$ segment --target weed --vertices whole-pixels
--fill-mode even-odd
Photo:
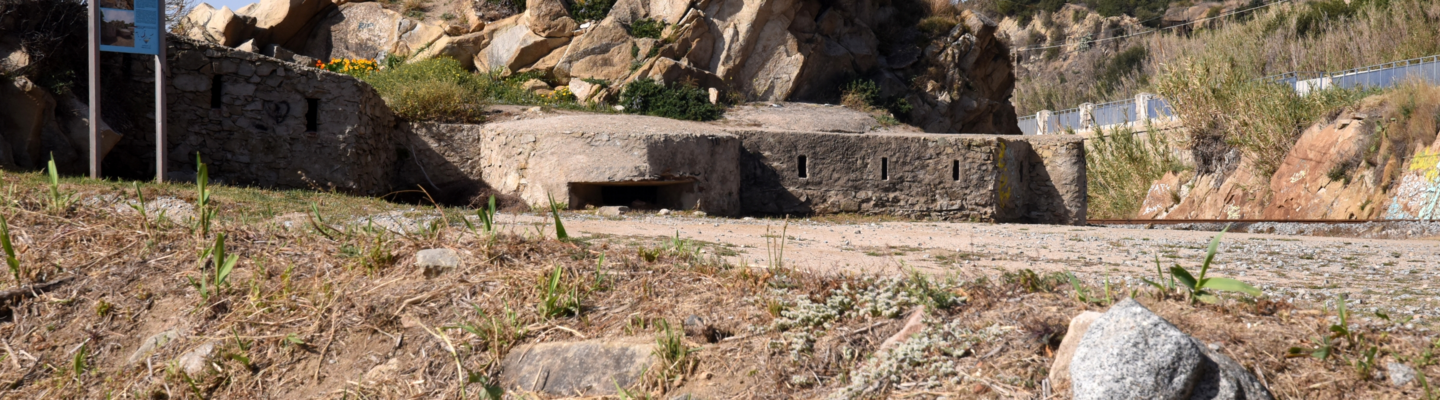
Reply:
[[[90,369],[88,362],[89,352],[88,345],[82,344],[75,354],[72,361],[72,369],[74,376],[78,377]]]
[[[16,280],[16,285],[20,287],[23,283],[22,277],[24,274],[12,243],[11,234],[7,220],[3,215],[0,215],[0,248],[3,248],[7,266]]]
[[[662,85],[649,78],[635,80],[625,85],[620,95],[620,102],[627,113],[640,114],[685,120],[708,121],[718,119],[723,112],[723,107],[709,102],[709,96],[706,91],[696,87],[678,84]]]
[[[1208,271],[1216,253],[1221,237],[1230,228],[1228,226],[1213,238],[1209,245],[1198,276],[1193,275],[1177,263],[1169,269],[1172,279],[1178,280],[1182,288],[1186,289],[1189,298],[1192,302],[1197,300],[1207,303],[1214,303],[1220,299],[1210,291],[1224,291],[1241,293],[1257,297],[1263,295],[1260,290],[1244,282],[1232,278],[1207,277]],[[1167,290],[1167,287],[1156,282],[1141,278],[1144,282],[1163,291]],[[1175,282],[1171,281],[1169,289],[1174,287]],[[1157,257],[1157,270],[1159,266]]]
[[[912,269],[909,274],[906,289],[910,296],[920,301],[928,308],[934,310],[948,309],[962,302],[964,299],[947,290],[941,285],[931,281],[928,275]]]
[[[1338,357],[1353,368],[1358,379],[1367,380],[1371,378],[1375,370],[1375,361],[1379,354],[1379,347],[1371,343],[1364,334],[1349,325],[1351,315],[1346,306],[1346,298],[1342,295],[1337,295],[1335,302],[1338,321],[1328,327],[1329,335],[1311,338],[1315,346],[1310,348],[1292,347],[1287,350],[1287,357],[1299,357],[1307,355],[1320,360],[1326,360],[1332,357]],[[1343,353],[1347,349],[1356,351],[1354,359],[1346,357]],[[1344,340],[1343,347],[1339,340]]]
[[[567,293],[566,287],[571,285],[561,285],[564,272],[562,267],[558,265],[546,280],[542,282],[540,289],[541,300],[537,305],[537,313],[544,319],[551,319],[579,314],[581,310],[581,300],[578,288],[571,287]]]
[[[664,20],[658,21],[651,18],[643,18],[635,21],[627,27],[631,36],[637,38],[648,38],[659,39],[663,31],[668,25]]]
[[[560,207],[555,201],[552,195],[549,198],[549,207],[554,220],[557,239],[561,241],[568,241],[570,239],[564,227],[558,212]]]
[[[138,182],[132,182],[132,188],[134,189],[138,203],[132,203],[128,205],[140,215],[142,222],[142,226],[148,233],[151,229],[147,211],[148,205],[143,193],[140,188]]]
[[[330,232],[336,230],[328,225],[327,225],[320,213],[317,205],[311,202],[310,207],[311,211],[308,215],[312,227],[316,232],[329,239],[335,240],[335,238]]]
[[[95,311],[97,316],[102,318],[108,316],[112,312],[114,308],[113,304],[102,299],[97,302]]]
[[[769,263],[769,269],[772,271],[778,271],[784,269],[784,250],[788,238],[787,234],[788,230],[788,217],[787,215],[778,238],[771,233],[771,229],[767,224],[766,242],[767,252]]]
[[[208,186],[208,166],[202,162],[200,154],[196,153],[197,172],[196,185],[196,210],[197,216],[193,230],[199,232],[201,237],[207,237],[210,229],[212,221],[217,212],[211,204],[211,191]]]
[[[49,202],[48,207],[50,212],[54,214],[60,214],[65,212],[73,202],[73,193],[69,193],[63,192],[60,188],[58,170],[52,154],[47,166],[47,174],[50,191]]]
[[[681,379],[694,367],[696,361],[690,356],[699,349],[688,347],[684,342],[684,331],[678,332],[673,330],[667,320],[661,318],[658,322],[659,332],[656,339],[656,346],[653,351],[654,355],[663,363],[658,372],[658,377],[664,387],[681,384]]]
[[[225,248],[225,233],[216,234],[214,244],[203,251],[200,256],[198,262],[201,275],[200,279],[190,278],[190,282],[199,292],[203,301],[208,302],[209,298],[219,293],[222,288],[229,285],[228,278],[239,259],[238,255],[227,254]],[[204,268],[208,257],[209,263],[214,270],[213,274],[207,275]]]

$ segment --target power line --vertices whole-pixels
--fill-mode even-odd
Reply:
[[[1098,43],[1124,39],[1137,36],[1160,32],[1165,30],[1178,28],[1212,20],[1218,19],[1267,7],[1280,3],[1288,2],[1292,0],[1277,0],[1262,5],[1242,10],[1238,10],[1212,17],[1205,18],[1181,24],[1163,28],[1149,30],[1121,36],[1086,41],[1068,42],[1057,45],[1045,46],[1036,46],[1017,49],[1013,49],[1011,53],[1018,53],[1023,51],[1042,50],[1065,47],[1078,44],[1087,43]]]

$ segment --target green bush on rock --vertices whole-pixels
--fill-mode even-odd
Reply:
[[[640,114],[685,120],[706,121],[718,119],[723,112],[723,107],[710,103],[708,93],[700,88],[686,85],[662,85],[646,77],[627,84],[620,95],[620,103],[627,113]]]

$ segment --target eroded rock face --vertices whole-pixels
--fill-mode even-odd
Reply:
[[[1075,399],[1271,399],[1271,395],[1255,377],[1232,359],[1199,342],[1134,300],[1128,298],[1117,303],[1090,325],[1075,351],[1068,370]]]

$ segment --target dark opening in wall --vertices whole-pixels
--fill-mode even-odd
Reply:
[[[306,132],[316,132],[318,129],[318,119],[319,99],[307,98],[306,127]]]
[[[223,79],[222,75],[216,75],[212,77],[211,100],[211,109],[219,109],[222,105],[223,83]]]
[[[952,181],[958,181],[960,177],[960,168],[958,160],[952,160]]]
[[[797,156],[797,162],[798,176],[801,178],[808,178],[808,168],[807,157],[803,155]]]
[[[680,210],[693,209],[698,198],[695,193],[693,181],[644,181],[640,182],[605,182],[569,183],[570,197],[569,209],[582,209],[588,206],[625,206],[637,209],[664,209]]]
[[[881,160],[881,180],[888,180],[889,176],[888,171],[888,158],[882,157]]]

